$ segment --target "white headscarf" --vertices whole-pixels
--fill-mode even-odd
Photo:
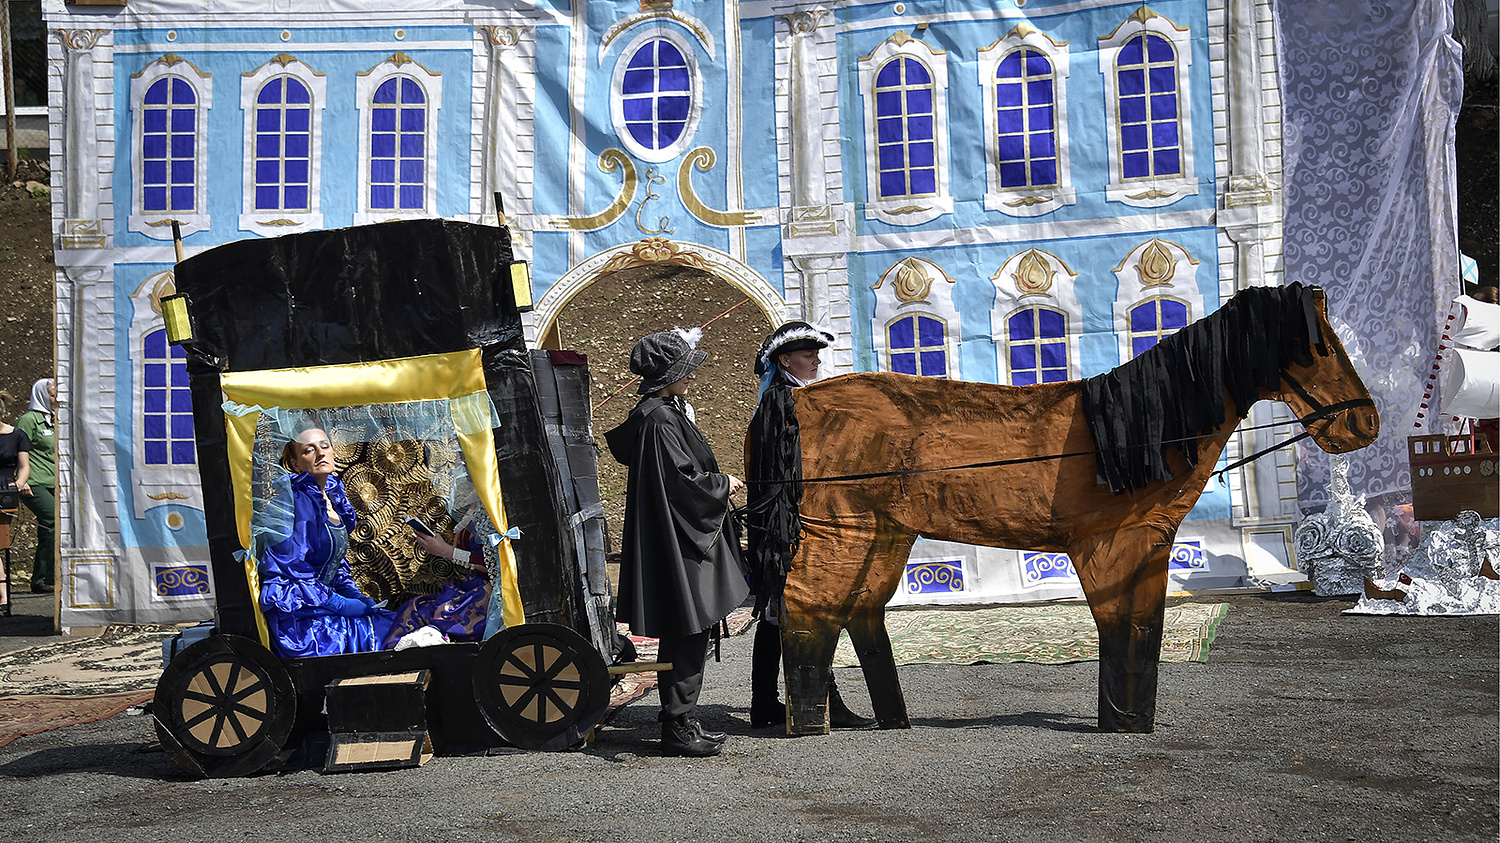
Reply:
[[[53,379],[49,378],[38,379],[34,384],[31,394],[29,409],[41,412],[51,422],[53,414],[51,390],[54,383]]]

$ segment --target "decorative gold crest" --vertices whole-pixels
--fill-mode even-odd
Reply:
[[[893,282],[893,290],[897,298],[903,302],[926,301],[934,279],[922,262],[914,258],[908,258],[899,263]]]
[[[1143,287],[1170,286],[1176,270],[1176,263],[1169,249],[1159,239],[1152,239],[1142,251],[1135,267]]]
[[[1052,286],[1055,273],[1049,266],[1044,258],[1033,248],[1021,258],[1014,276],[1016,287],[1023,295],[1047,293]]]

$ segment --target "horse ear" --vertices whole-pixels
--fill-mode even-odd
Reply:
[[[1320,287],[1310,287],[1315,305],[1319,314],[1325,318],[1327,317],[1327,299],[1326,292]]]
[[[1327,302],[1326,292],[1320,287],[1309,287],[1312,297],[1312,301],[1318,317],[1310,322],[1310,337],[1314,341],[1320,356],[1328,356],[1328,350],[1327,337],[1323,336],[1322,325],[1328,325]]]

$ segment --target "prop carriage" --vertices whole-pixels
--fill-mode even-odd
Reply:
[[[531,304],[526,265],[513,261],[508,229],[441,220],[417,220],[230,243],[178,262],[175,295],[162,301],[175,356],[186,357],[187,382],[171,384],[170,401],[191,400],[217,606],[213,633],[175,653],[160,679],[153,708],[161,741],[175,762],[200,776],[236,776],[284,765],[300,750],[301,763],[333,770],[414,765],[431,753],[454,754],[507,745],[543,750],[565,748],[583,740],[607,711],[611,671],[651,669],[653,665],[612,667],[615,636],[589,414],[587,365],[575,354],[526,350],[519,313]],[[377,600],[437,590],[452,572],[451,564],[414,550],[399,516],[409,513],[444,531],[454,525],[447,498],[454,484],[468,479],[495,527],[499,574],[493,587],[506,627],[482,642],[287,659],[274,655],[260,606],[252,525],[265,503],[284,429],[298,419],[315,422],[333,437],[337,467],[360,520],[349,536],[349,559],[362,591]]]

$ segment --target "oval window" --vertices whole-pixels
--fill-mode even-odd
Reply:
[[[653,38],[642,43],[628,54],[619,78],[619,95],[616,114],[619,129],[627,143],[640,149],[659,153],[674,149],[685,141],[694,118],[694,70],[680,46],[664,38]]]

